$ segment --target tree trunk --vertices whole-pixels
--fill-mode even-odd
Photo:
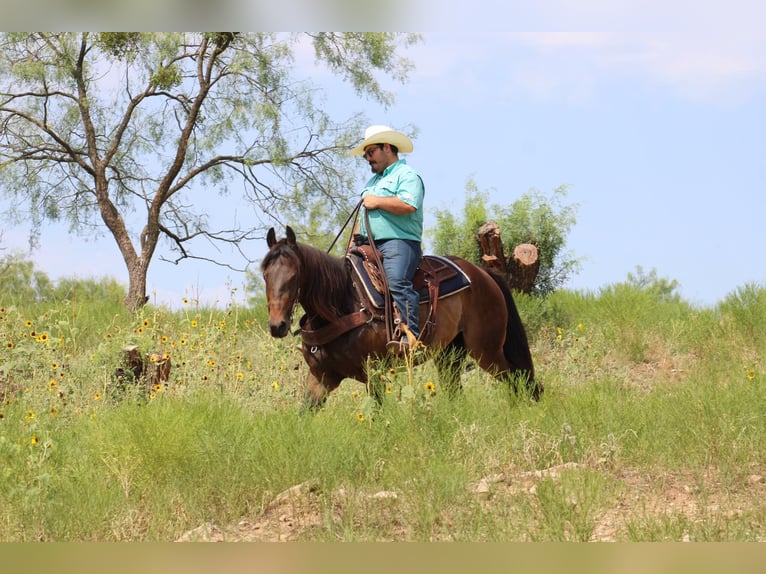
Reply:
[[[129,311],[134,312],[143,307],[149,298],[146,294],[147,268],[139,263],[128,265],[128,270],[129,280],[128,293],[125,298],[125,305]]]
[[[511,256],[506,257],[504,250],[499,227],[496,223],[490,222],[483,225],[479,230],[477,236],[482,252],[481,260],[484,267],[498,271],[507,277],[509,284],[513,289],[529,294],[533,289],[540,265],[538,250],[534,244],[526,243],[516,246]]]
[[[505,275],[508,274],[502,241],[500,234],[499,226],[495,222],[486,223],[479,229],[478,238],[482,252],[482,263],[484,267],[496,270]]]
[[[533,244],[526,243],[516,246],[511,257],[508,260],[507,266],[509,270],[509,282],[512,288],[527,294],[531,293],[535,283],[539,270],[540,264],[537,247]]]

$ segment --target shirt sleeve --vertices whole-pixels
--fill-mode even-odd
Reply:
[[[423,207],[424,187],[421,177],[413,170],[407,170],[400,175],[396,192],[396,196],[404,202],[419,210]]]

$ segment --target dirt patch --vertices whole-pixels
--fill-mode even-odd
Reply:
[[[629,540],[628,525],[665,516],[696,522],[717,517],[728,519],[742,515],[752,504],[753,498],[766,494],[766,467],[752,469],[738,489],[724,487],[716,471],[654,475],[640,470],[628,469],[612,472],[601,469],[590,469],[610,473],[609,479],[619,483],[619,492],[612,505],[599,513],[590,541],[608,542]],[[274,497],[255,520],[242,520],[232,525],[222,526],[206,523],[178,537],[177,542],[194,541],[255,541],[284,542],[313,539],[312,530],[326,530],[327,520],[337,525],[348,519],[347,509],[352,507],[368,516],[375,515],[386,521],[391,540],[404,541],[413,539],[409,527],[399,521],[396,505],[399,495],[393,491],[380,491],[372,494],[351,493],[341,490],[331,493],[332,504],[329,509],[317,483],[306,482],[287,489]],[[469,484],[467,489],[479,500],[534,496],[540,480],[558,480],[562,473],[588,469],[587,465],[570,462],[542,470],[517,472],[509,471],[489,475]],[[450,517],[442,517],[447,524]]]

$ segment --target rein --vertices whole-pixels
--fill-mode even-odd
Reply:
[[[317,346],[328,343],[348,331],[381,318],[371,311],[363,308],[358,311],[342,317],[315,330],[306,329],[309,322],[308,316],[304,315],[299,322],[299,330],[294,331],[294,335],[300,334],[304,344],[311,346],[313,353]],[[383,287],[383,293],[385,302],[383,318],[386,326],[388,340],[393,339],[394,329],[393,307],[388,282],[383,269],[382,261],[371,234],[367,210],[364,210],[364,222],[367,230],[368,238],[376,264],[381,271],[381,276]],[[354,208],[326,251],[330,253],[353,218],[354,222],[351,228],[353,233],[363,200],[360,200]]]
[[[334,239],[326,251],[329,254],[333,248],[353,217],[354,219],[354,224],[351,228],[353,234],[353,231],[360,208],[362,205],[363,200],[360,200],[354,208],[349,215],[347,219]]]
[[[368,236],[368,238],[375,260],[375,262],[379,269],[383,287],[384,305],[384,316],[387,334],[387,340],[393,340],[394,330],[393,303],[390,292],[389,285],[379,252],[375,245],[369,223],[368,213],[365,208],[364,215],[364,221]]]

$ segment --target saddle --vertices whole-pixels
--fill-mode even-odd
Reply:
[[[446,257],[434,255],[424,255],[421,260],[412,280],[414,288],[418,292],[421,304],[427,302],[429,306],[427,318],[423,325],[421,339],[427,344],[432,336],[436,325],[438,301],[470,287],[470,280],[463,270],[452,260]],[[346,259],[352,271],[355,285],[373,309],[380,311],[385,308],[383,271],[377,264],[377,260],[382,260],[382,255],[379,250],[377,259],[370,245],[360,245],[351,249],[346,255]]]

